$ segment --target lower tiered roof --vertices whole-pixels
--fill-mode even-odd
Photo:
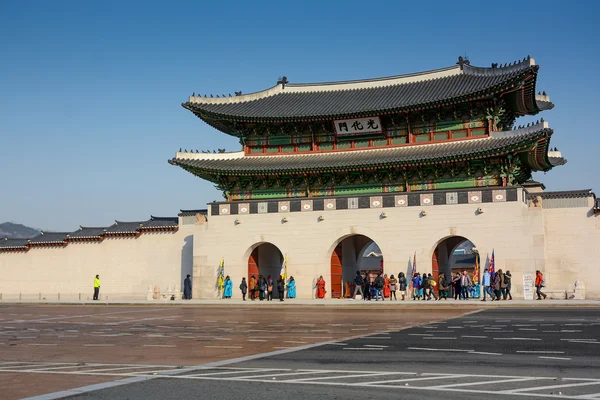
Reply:
[[[388,166],[412,166],[460,161],[521,153],[527,156],[527,162],[533,171],[546,171],[557,165],[566,162],[562,157],[548,158],[549,140],[553,132],[544,120],[530,126],[510,131],[492,132],[489,137],[452,141],[434,144],[412,145],[401,145],[396,147],[325,152],[302,154],[248,155],[243,152],[215,154],[191,153],[179,152],[169,163],[183,168],[203,178],[210,174],[238,175],[269,174],[355,170]]]

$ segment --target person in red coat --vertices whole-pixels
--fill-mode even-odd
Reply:
[[[387,274],[384,274],[384,283],[383,294],[384,298],[390,298],[390,282],[388,277]]]
[[[326,283],[322,276],[320,276],[316,283],[316,292],[317,298],[319,298],[321,299],[325,297],[325,293],[326,293],[325,287]]]

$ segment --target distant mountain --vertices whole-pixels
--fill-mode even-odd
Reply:
[[[36,229],[25,226],[20,224],[16,224],[8,222],[0,223],[0,238],[8,237],[9,238],[31,238],[39,235],[40,231]]]

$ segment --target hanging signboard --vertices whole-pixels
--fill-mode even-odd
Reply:
[[[534,296],[534,274],[530,273],[524,273],[523,276],[523,287],[524,299],[527,300],[533,300]]]
[[[367,118],[359,118],[340,120],[336,120],[334,121],[336,132],[338,136],[350,135],[371,134],[381,133],[382,131],[380,119],[379,117],[369,117]]]

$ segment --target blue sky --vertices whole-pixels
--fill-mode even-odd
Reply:
[[[299,83],[381,77],[452,66],[459,55],[467,55],[474,66],[511,62],[531,54],[540,66],[538,89],[549,93],[556,109],[541,114],[555,131],[552,141],[569,161],[567,165],[535,176],[551,190],[594,188],[600,195],[597,156],[600,143],[597,116],[599,105],[600,30],[597,23],[600,7],[596,1],[563,2],[503,1],[420,2],[378,1],[226,2],[4,1],[0,5],[0,222],[11,221],[49,230],[70,231],[82,226],[107,226],[116,220],[144,220],[151,215],[174,216],[181,209],[204,208],[207,202],[223,199],[211,184],[167,163],[179,148],[239,150],[238,141],[210,127],[180,106],[192,92],[222,94],[241,90],[246,93],[273,86],[279,76],[286,75],[291,83]],[[526,124],[539,116],[518,121]]]

